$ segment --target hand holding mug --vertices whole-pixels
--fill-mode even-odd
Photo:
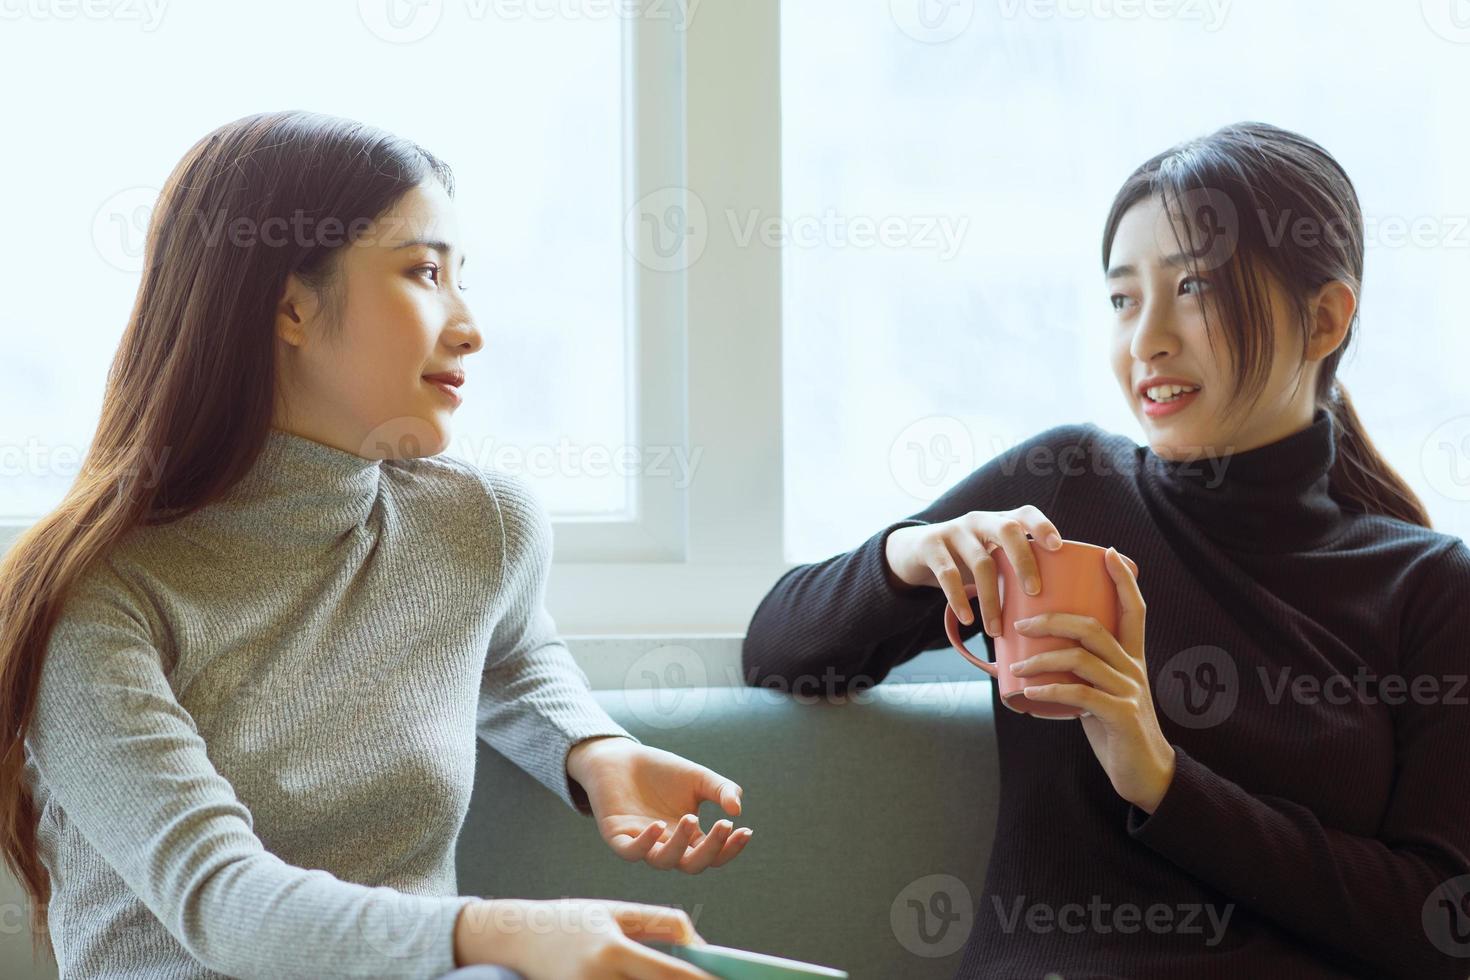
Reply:
[[[937,587],[943,591],[956,618],[967,626],[974,622],[969,596],[978,596],[982,619],[990,636],[999,636],[1001,606],[996,565],[991,555],[997,548],[1020,574],[1024,590],[1033,595],[1041,590],[1041,573],[1033,549],[1039,541],[1047,552],[1062,548],[1062,538],[1056,527],[1032,504],[1012,510],[996,512],[973,511],[946,522],[895,529],[885,542],[885,556],[890,574],[902,587]]]

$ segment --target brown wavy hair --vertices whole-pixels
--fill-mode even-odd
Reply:
[[[1106,218],[1102,249],[1103,267],[1107,270],[1116,232],[1125,213],[1142,200],[1160,199],[1182,253],[1225,273],[1212,281],[1216,312],[1226,329],[1221,331],[1237,365],[1237,386],[1226,411],[1260,398],[1269,377],[1274,348],[1268,282],[1281,284],[1294,305],[1305,363],[1309,335],[1308,298],[1319,287],[1334,280],[1346,282],[1360,298],[1365,256],[1364,223],[1356,191],[1346,172],[1324,148],[1302,135],[1260,122],[1242,122],[1172,147],[1143,163],[1122,185]],[[1315,383],[1315,405],[1332,413],[1336,434],[1336,458],[1329,477],[1329,493],[1346,511],[1387,516],[1427,528],[1432,526],[1421,500],[1376,450],[1337,375],[1339,363],[1355,338],[1356,310],[1346,338],[1321,364]],[[1218,334],[1203,295],[1200,302],[1212,348]]]
[[[340,254],[412,188],[432,178],[453,197],[455,181],[448,166],[411,141],[349,119],[299,110],[248,115],[218,128],[192,146],[165,182],[149,221],[142,278],[129,319],[108,373],[99,422],[79,475],[58,506],[27,529],[0,559],[0,827],[6,864],[30,896],[33,949],[55,957],[49,939],[50,878],[37,853],[38,812],[25,778],[25,736],[31,722],[47,643],[72,584],[134,526],[168,523],[219,498],[249,469],[265,444],[277,404],[274,323],[289,275],[295,274],[321,295],[329,331],[340,330]]]

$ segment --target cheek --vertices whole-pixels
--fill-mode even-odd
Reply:
[[[381,378],[410,376],[417,377],[432,356],[436,305],[432,299],[413,295],[411,287],[405,290],[389,289],[381,291],[380,295],[360,308],[364,315],[358,319],[357,344],[363,358],[377,367],[369,372]]]
[[[352,318],[344,331],[335,362],[329,369],[330,386],[341,400],[365,408],[379,407],[419,396],[419,378],[428,360],[409,324],[406,329],[401,319],[387,315],[390,311],[379,309],[369,316]]]

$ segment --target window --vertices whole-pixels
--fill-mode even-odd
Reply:
[[[1113,192],[1154,151],[1235,120],[1262,119],[1308,133],[1340,158],[1359,187],[1371,238],[1359,336],[1342,373],[1379,448],[1423,497],[1440,530],[1470,534],[1470,408],[1453,399],[1470,346],[1453,289],[1470,254],[1470,188],[1459,171],[1470,137],[1451,125],[1470,74],[1470,34],[1455,0],[1403,4],[1049,0],[884,0],[866,5],[827,0],[365,0],[341,9],[270,0],[243,8],[122,3],[82,8],[27,3],[0,30],[0,75],[20,97],[6,105],[10,132],[43,136],[0,159],[16,229],[0,246],[12,289],[0,323],[0,515],[25,520],[53,505],[75,474],[97,415],[104,376],[137,284],[136,253],[155,187],[193,140],[227,119],[269,107],[303,106],[360,118],[416,139],[455,166],[471,256],[465,272],[488,343],[472,366],[452,453],[487,466],[522,470],[553,512],[557,545],[548,603],[562,633],[738,633],[782,570],[851,548],[884,524],[913,512],[990,457],[1052,425],[1086,419],[1143,441],[1106,365],[1108,307],[1099,269],[1100,228]]]
[[[1384,458],[1419,492],[1439,530],[1470,535],[1470,414],[1457,373],[1470,354],[1456,287],[1470,258],[1470,187],[1462,173],[1470,136],[1451,125],[1470,74],[1470,28],[1444,3],[1231,3],[1183,0],[1133,4],[1062,0],[902,0],[873,4],[803,0],[782,5],[786,555],[807,562],[849,549],[885,524],[921,508],[984,461],[1051,425],[1087,420],[1145,441],[1113,378],[1106,347],[1110,313],[1100,267],[1102,226],[1113,195],[1132,170],[1157,151],[1230,122],[1258,119],[1301,131],[1334,153],[1354,180],[1366,215],[1369,244],[1358,334],[1340,373]]]
[[[158,21],[122,18],[52,22],[39,14],[0,33],[0,59],[14,93],[25,79],[44,79],[44,97],[7,99],[7,127],[44,140],[11,147],[5,162],[12,228],[27,229],[0,244],[9,282],[0,382],[0,443],[5,446],[0,515],[30,518],[53,506],[76,475],[96,423],[104,379],[140,278],[144,234],[158,188],[186,148],[219,124],[247,113],[280,107],[303,107],[353,117],[415,139],[454,167],[468,260],[464,273],[487,346],[471,360],[450,455],[524,474],[559,519],[611,518],[630,513],[639,501],[618,450],[636,445],[629,359],[634,348],[625,287],[625,30],[630,20],[615,8],[493,3],[412,5],[387,0],[354,8],[277,2],[236,9],[196,4],[163,7]],[[55,72],[55,65],[79,63],[88,70]]]

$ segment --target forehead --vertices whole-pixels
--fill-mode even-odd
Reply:
[[[1155,257],[1162,254],[1165,242],[1173,244],[1173,234],[1162,202],[1155,196],[1138,201],[1126,211],[1119,223],[1115,234],[1113,251],[1115,258],[1125,253],[1131,258]]]
[[[452,200],[436,182],[430,181],[411,188],[386,212],[373,223],[372,231],[363,237],[361,244],[391,251],[401,249],[408,243],[419,241],[441,241],[455,248],[459,248],[456,217]]]
[[[1228,263],[1236,245],[1236,238],[1220,225],[1208,206],[1201,207],[1191,222],[1178,202],[1171,200],[1168,209],[1158,197],[1141,200],[1127,210],[1119,221],[1110,250],[1108,278],[1137,275],[1144,269],[1154,269],[1169,273],[1179,270],[1204,271]]]

